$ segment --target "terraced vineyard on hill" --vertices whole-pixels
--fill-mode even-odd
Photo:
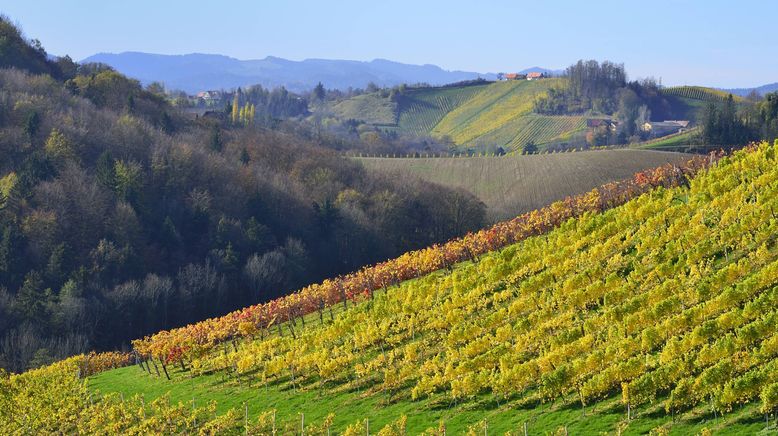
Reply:
[[[468,86],[429,88],[421,88],[409,90],[403,97],[399,106],[398,126],[400,130],[416,134],[429,134],[438,123],[450,112],[490,85],[472,85]]]
[[[360,297],[281,322],[277,319],[253,323],[247,317],[227,342],[209,342],[209,330],[190,329],[190,342],[176,342],[184,337],[168,331],[136,344],[140,352],[154,342],[178,344],[182,350],[157,361],[153,359],[92,377],[86,386],[77,378],[77,359],[18,376],[0,376],[0,430],[6,433],[63,431],[144,432],[303,433],[384,434],[470,432],[482,434],[563,432],[573,434],[621,433],[692,434],[708,430],[730,434],[754,434],[774,425],[778,402],[778,180],[775,146],[762,145],[721,160],[717,165],[675,188],[657,188],[616,208],[596,213],[586,212],[544,235],[531,237],[467,262],[451,265],[433,256],[427,260],[443,269]],[[587,208],[603,201],[607,189],[593,192],[570,206]],[[635,178],[636,187],[645,182],[642,175]],[[212,399],[221,403],[203,408]]]
[[[341,117],[359,119],[374,125],[416,135],[426,135],[449,138],[461,149],[480,150],[502,148],[507,151],[519,150],[526,144],[532,142],[542,150],[548,145],[582,141],[585,133],[587,117],[596,115],[566,115],[552,116],[533,113],[534,101],[546,93],[550,87],[565,87],[565,79],[557,78],[532,81],[520,80],[501,81],[475,85],[408,89],[396,103],[378,93],[358,96],[335,105],[333,111]],[[674,116],[679,119],[696,120],[708,102],[720,103],[726,100],[729,94],[723,91],[699,86],[680,86],[664,88],[660,91],[667,97]],[[739,106],[748,103],[742,97],[734,96],[734,100]]]
[[[568,141],[574,133],[584,131],[587,119],[583,116],[548,116],[532,114],[519,118],[525,125],[514,129],[517,133],[508,145],[510,149],[517,150],[521,150],[523,146],[531,142],[538,144],[543,144],[554,141],[561,142]]]
[[[549,116],[532,113],[534,98],[545,93],[551,86],[563,86],[563,79],[545,79],[536,81],[513,80],[472,85],[409,89],[402,95],[397,103],[391,102],[388,97],[382,97],[378,94],[365,94],[336,104],[332,111],[343,119],[354,118],[382,127],[416,135],[430,135],[438,137],[447,137],[463,148],[482,149],[486,147],[502,147],[508,151],[519,149],[530,141],[542,147],[549,142],[567,142],[572,135],[585,131],[585,116]]]
[[[562,84],[557,78],[536,81],[507,81],[494,83],[446,115],[433,129],[431,133],[441,136],[445,135],[450,137],[458,144],[469,144],[481,138],[498,142],[494,145],[507,145],[518,135],[522,134],[520,126],[510,124],[518,122],[521,117],[531,114],[535,97],[544,93],[552,86]]]

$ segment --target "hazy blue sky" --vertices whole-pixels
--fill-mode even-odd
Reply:
[[[98,52],[140,51],[170,54],[198,52],[223,54],[243,59],[256,59],[271,55],[292,59],[323,58],[366,60],[383,58],[410,63],[432,63],[448,69],[488,72],[510,71],[532,66],[562,68],[580,58],[606,59],[625,63],[631,77],[655,76],[667,84],[691,83],[725,87],[758,85],[778,81],[778,47],[775,24],[778,13],[778,1],[769,0],[581,1],[546,0],[524,1],[371,1],[244,0],[221,1],[145,0],[0,0],[0,11],[19,23],[29,37],[39,38],[51,54],[70,54],[76,61]]]

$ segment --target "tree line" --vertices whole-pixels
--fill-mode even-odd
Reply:
[[[764,140],[771,142],[778,138],[778,93],[770,93],[753,101],[738,105],[730,93],[724,102],[717,103],[712,101],[707,104],[702,114],[700,124],[701,130],[697,138],[697,142],[707,145],[742,145],[751,141]]]

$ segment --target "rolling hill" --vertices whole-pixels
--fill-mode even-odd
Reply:
[[[427,88],[412,88],[404,92],[395,103],[377,94],[361,95],[335,104],[331,110],[342,119],[358,119],[371,124],[405,133],[449,138],[461,148],[480,149],[501,147],[510,151],[519,149],[528,142],[533,142],[541,146],[554,141],[565,142],[574,134],[583,132],[585,125],[585,116],[549,116],[532,113],[534,99],[545,92],[549,87],[562,85],[561,79],[546,79],[537,81],[505,81]]]
[[[566,86],[563,78],[552,78],[533,81],[514,80],[427,88],[409,88],[394,101],[380,93],[362,95],[336,103],[330,108],[334,114],[343,119],[357,119],[381,128],[416,135],[430,135],[434,137],[450,139],[459,149],[482,150],[495,150],[499,147],[507,151],[520,150],[526,144],[532,142],[542,150],[552,144],[570,143],[576,140],[581,141],[586,131],[586,117],[599,115],[543,115],[533,112],[533,103],[537,97],[545,94],[549,88]],[[668,98],[670,110],[676,118],[695,121],[708,102],[720,103],[726,100],[728,92],[710,88],[690,86],[664,88],[661,93]],[[736,104],[748,104],[742,97],[735,95]],[[664,144],[675,144],[689,135]]]
[[[511,155],[500,157],[440,158],[359,158],[363,165],[370,169],[396,174],[401,178],[411,176],[417,177],[446,186],[462,188],[474,194],[487,205],[490,218],[495,221],[503,220],[541,207],[571,195],[576,195],[608,182],[620,180],[642,170],[668,163],[678,163],[689,158],[685,154],[634,150],[603,150],[569,153],[526,155]]]
[[[236,434],[303,433],[384,434],[527,434],[647,434],[754,434],[774,430],[778,399],[778,338],[776,330],[778,299],[778,170],[775,147],[762,144],[719,160],[698,157],[679,169],[642,172],[627,182],[609,185],[462,239],[420,251],[265,305],[136,341],[137,365],[101,373],[82,381],[78,377],[121,363],[106,356],[79,357],[21,375],[0,375],[0,430],[40,432],[192,432]]]

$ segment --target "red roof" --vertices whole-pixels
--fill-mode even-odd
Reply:
[[[612,120],[604,119],[587,119],[587,127],[598,127],[604,125],[610,124]]]
[[[540,72],[529,72],[527,75],[528,78],[538,78],[542,77],[542,73]]]

